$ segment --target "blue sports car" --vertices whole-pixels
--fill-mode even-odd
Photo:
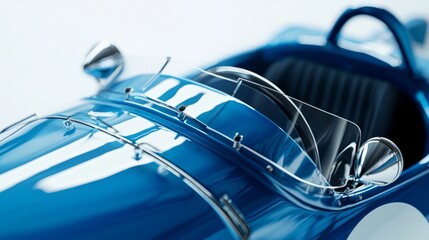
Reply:
[[[385,10],[373,7],[360,7],[345,11],[327,34],[312,29],[287,29],[265,46],[221,61],[213,66],[202,69],[185,64],[169,57],[164,59],[149,59],[128,63],[114,45],[102,41],[89,52],[82,67],[100,83],[99,92],[82,100],[73,107],[51,115],[42,116],[32,115],[0,131],[0,239],[406,239],[429,239],[429,99],[429,61],[414,56],[412,45],[424,43],[427,23],[418,19],[406,26]],[[391,33],[391,39],[378,35],[365,42],[341,37],[341,30],[349,20],[361,15],[369,16],[381,21]],[[398,46],[387,51],[382,47],[393,43]]]

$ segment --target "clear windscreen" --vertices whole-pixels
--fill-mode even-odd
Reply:
[[[281,129],[282,136],[276,134],[271,137],[249,147],[256,152],[269,159],[279,168],[299,179],[321,186],[343,186],[351,172],[353,160],[360,143],[360,130],[356,124],[293,98],[287,96],[268,80],[247,70],[230,67],[221,67],[205,70],[175,61],[170,58],[154,60],[153,58],[143,59],[134,58],[120,78],[106,87],[109,91],[122,90],[126,87],[133,88],[133,96],[139,96],[155,101],[172,109],[177,109],[184,103],[188,103],[187,114],[197,120],[232,139],[231,133],[224,127],[205,117],[207,112],[219,107],[219,102],[227,102],[232,99],[245,104],[260,113]],[[300,154],[291,154],[288,150],[287,139],[292,139],[294,144],[304,151]],[[174,79],[184,79],[193,86],[179,87],[179,82]],[[238,118],[243,118],[242,113],[229,110],[228,114]],[[222,107],[223,111],[227,111],[227,107]],[[254,126],[255,130],[261,126]]]

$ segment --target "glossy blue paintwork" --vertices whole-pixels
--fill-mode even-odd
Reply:
[[[11,136],[2,141],[0,164],[3,183],[0,200],[4,214],[13,209],[22,209],[24,214],[13,214],[0,234],[6,237],[21,237],[23,233],[43,237],[52,237],[67,233],[77,237],[104,236],[116,236],[115,228],[104,233],[103,229],[110,227],[111,222],[99,215],[113,214],[112,218],[119,218],[126,226],[116,230],[130,232],[130,236],[161,237],[165,234],[179,234],[178,226],[187,225],[196,218],[210,222],[209,227],[191,229],[183,228],[182,236],[225,235],[226,228],[212,210],[190,189],[183,191],[184,183],[171,174],[159,174],[156,164],[149,162],[141,164],[132,158],[133,149],[113,139],[101,139],[103,144],[91,143],[98,140],[100,133],[87,127],[76,124],[70,129],[64,128],[63,120],[37,120],[25,126]],[[115,87],[97,96],[84,101],[81,105],[65,111],[60,114],[92,122],[97,122],[88,116],[90,112],[97,115],[127,138],[135,142],[144,142],[157,149],[159,154],[187,172],[204,185],[216,196],[229,195],[237,206],[252,204],[261,200],[254,197],[254,189],[259,187],[263,192],[263,186],[237,166],[240,155],[228,160],[237,153],[229,146],[208,141],[206,133],[201,133],[201,129],[188,127],[174,116],[168,116],[168,109],[162,108],[156,110],[135,102],[126,102],[119,98],[115,101]],[[246,135],[247,139],[244,143],[273,158],[286,154],[293,160],[291,153],[301,150],[294,142],[269,120],[250,108],[228,97],[228,101],[217,100],[215,107],[200,116],[200,120],[210,122],[212,127],[222,129],[224,134],[232,136],[237,130]],[[151,229],[146,221],[153,223],[158,219],[166,219],[170,213],[175,220],[161,225],[159,231],[137,232],[133,229],[135,221],[147,229]],[[159,98],[166,101],[182,88],[191,84],[183,80],[181,84]],[[116,165],[123,161],[130,162],[120,167],[103,165],[103,161],[119,156],[115,152],[121,153]],[[279,141],[280,147],[272,147],[269,140],[276,139],[275,131],[285,140]],[[137,208],[141,206],[141,214],[130,220],[129,208]],[[240,124],[241,120],[232,118],[230,111],[239,113],[248,120],[244,124]],[[25,219],[36,217],[44,212],[52,214],[34,223]],[[191,101],[197,104],[198,100],[186,93],[184,101],[191,107]],[[199,208],[185,217],[178,217],[182,212],[192,212],[186,207]],[[83,222],[98,221],[87,231],[88,226]],[[177,211],[165,206],[165,202],[170,202]],[[256,125],[262,126],[256,132],[250,127]],[[135,82],[141,82],[141,78],[135,78]],[[76,144],[80,149],[69,147]],[[62,207],[72,211],[61,211]],[[74,222],[80,222],[79,226],[74,226]],[[122,130],[120,125],[129,126]],[[283,151],[283,145],[290,150]],[[115,223],[121,225],[117,220],[111,219]],[[84,170],[88,167],[94,171]],[[263,136],[271,132],[271,136]],[[149,211],[145,206],[151,206]],[[133,85],[133,81],[126,83]],[[49,229],[46,233],[42,229]],[[83,152],[74,152],[79,149]]]
[[[33,165],[28,171],[40,168],[12,186],[1,185],[0,210],[3,216],[8,216],[0,233],[4,237],[19,237],[31,236],[55,238],[61,236],[85,238],[143,237],[147,238],[171,236],[198,238],[211,235],[216,238],[230,235],[219,218],[201,198],[179,179],[170,173],[159,174],[159,166],[151,161],[140,163],[132,158],[133,150],[111,137],[100,138],[100,134],[87,127],[76,125],[74,130],[65,130],[61,120],[39,120],[25,127],[14,136],[2,142],[0,165],[3,183],[22,175],[7,173]],[[232,149],[218,144],[208,146],[209,142],[190,129],[184,134],[174,131],[185,126],[166,127],[157,114],[147,112],[135,106],[121,105],[117,102],[108,102],[96,97],[85,101],[79,106],[63,113],[84,119],[86,113],[91,111],[101,116],[108,116],[104,120],[114,127],[129,121],[131,128],[119,130],[128,138],[137,141],[147,142],[160,149],[160,154],[188,172],[217,196],[228,194],[249,224],[254,238],[274,237],[313,238],[327,231],[327,227],[352,217],[350,211],[357,215],[357,209],[369,212],[371,202],[343,212],[317,209],[290,194],[284,196],[254,170],[246,168],[241,156]],[[37,159],[68,145],[84,140],[79,153],[64,151],[65,158],[50,165]],[[268,125],[272,123],[247,107],[239,112],[247,111]],[[120,168],[102,162],[110,160],[129,162]],[[92,141],[102,141],[96,148],[89,150],[84,145],[92,145]],[[425,204],[410,201],[425,210]],[[120,159],[115,159],[115,151],[121,151]],[[392,189],[387,196],[396,196]],[[197,228],[193,223],[197,218],[199,223]],[[401,179],[409,179],[404,176],[396,183],[401,185]],[[37,221],[28,221],[28,219],[40,219]],[[221,114],[215,114],[222,120]],[[280,228],[284,225],[289,228]]]
[[[183,78],[163,76],[140,93],[150,96],[150,91],[168,80],[173,84],[163,87],[156,98],[176,108],[181,105],[187,105],[192,117],[184,122],[177,118],[177,112],[164,105],[143,97],[125,100],[123,90],[128,87],[138,89],[148,80],[148,76],[142,75],[112,85],[92,97],[84,99],[74,107],[56,114],[94,124],[109,131],[119,131],[123,137],[135,143],[144,143],[156,153],[187,173],[210,191],[217,200],[226,193],[249,226],[252,239],[345,239],[364,216],[376,208],[390,202],[404,202],[416,207],[429,220],[428,191],[424,191],[429,180],[428,157],[405,171],[396,182],[384,187],[372,187],[346,195],[333,193],[309,186],[277,169],[273,173],[267,172],[265,159],[245,149],[239,152],[232,147],[232,138],[237,131],[245,136],[243,144],[274,161],[283,158],[294,161],[303,151],[293,139],[266,117],[233,97]],[[133,147],[109,135],[78,123],[65,127],[65,120],[41,118],[0,135],[0,239],[57,239],[62,238],[85,239],[177,239],[229,239],[234,237],[221,217],[202,195],[181,177],[176,175],[148,155],[136,160]],[[305,55],[317,53],[316,58],[323,58],[326,51],[337,53],[340,59],[344,51],[321,46],[300,46],[282,43],[268,45],[260,49],[226,60],[220,64],[243,66],[254,69],[263,68],[265,63],[286,53]],[[424,113],[429,112],[427,84],[417,76],[415,82],[403,83],[400,77],[405,73],[380,62],[378,69],[389,69],[386,73],[417,98]],[[303,157],[295,174],[305,180],[313,179],[317,172],[311,160]],[[356,58],[366,61],[377,62],[372,58],[356,53]],[[358,65],[357,69],[364,71],[366,65]],[[424,119],[429,127],[429,114]],[[211,96],[208,104],[206,95]]]

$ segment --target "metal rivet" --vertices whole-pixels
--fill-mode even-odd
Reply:
[[[267,171],[271,173],[274,172],[274,168],[270,165],[267,165],[266,168]]]
[[[157,174],[161,176],[165,176],[168,175],[169,172],[168,171],[166,167],[161,165],[157,168]]]
[[[132,93],[134,89],[129,87],[128,86],[125,90],[125,95],[126,93],[125,99],[128,100],[129,100],[131,96],[131,92]]]
[[[136,160],[140,160],[142,158],[143,154],[143,149],[137,147],[136,149],[135,147],[135,152],[134,159]]]
[[[236,151],[239,151],[241,147],[241,143],[244,137],[245,136],[241,135],[237,132],[234,136],[234,140],[233,147]]]
[[[229,203],[231,203],[232,202],[228,195],[226,194],[225,194],[222,196],[223,200],[224,200]]]
[[[68,119],[64,121],[63,124],[66,129],[69,129],[74,128],[74,123],[69,119]]]
[[[186,114],[183,112],[185,111],[187,107],[184,105],[182,105],[178,107],[178,112],[177,117],[182,121],[184,121],[186,118]]]

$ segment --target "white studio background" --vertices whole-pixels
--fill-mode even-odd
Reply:
[[[47,0],[29,1],[0,1],[0,129],[16,121],[33,113],[49,113],[96,92],[97,86],[95,81],[83,73],[81,64],[88,50],[99,40],[109,40],[118,46],[125,55],[172,56],[188,63],[200,66],[215,62],[220,59],[264,44],[285,27],[293,25],[313,26],[320,29],[328,30],[340,13],[348,7],[367,4],[385,7],[390,10],[402,20],[415,16],[425,16],[429,10],[429,1],[403,1],[399,0],[381,1],[359,1],[321,0],[301,1],[271,0],[230,0],[159,0],[155,1],[139,0],[85,0],[63,1]]]

